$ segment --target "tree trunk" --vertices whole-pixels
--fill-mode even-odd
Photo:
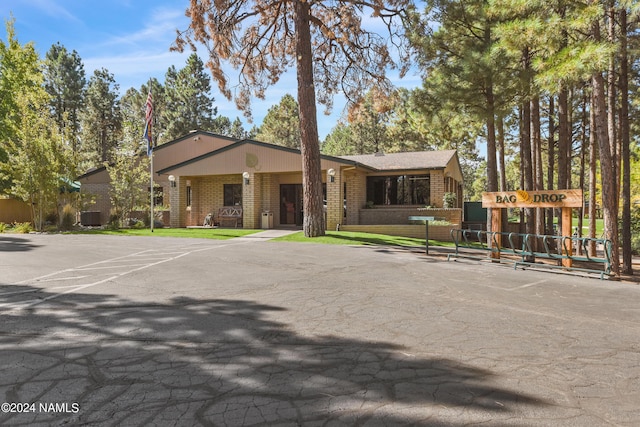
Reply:
[[[309,18],[310,6],[308,2],[295,1],[295,10],[296,44],[298,97],[301,135],[302,176],[303,192],[303,208],[304,212],[303,229],[306,237],[317,237],[325,234],[325,226],[322,196],[322,183],[320,153],[316,111],[316,106],[311,43],[310,22]]]
[[[597,220],[596,213],[596,200],[597,202],[596,194],[597,190],[596,185],[597,163],[597,152],[595,126],[595,116],[594,109],[590,107],[589,118],[589,126],[590,130],[589,139],[589,211],[588,237],[592,238],[596,238],[596,224]],[[596,255],[596,247],[595,242],[591,242],[588,249],[590,256],[595,257]],[[591,98],[592,105],[595,103],[592,93]]]
[[[594,97],[594,103],[593,107],[595,116],[596,136],[598,141],[601,167],[603,212],[604,219],[605,237],[612,242],[612,257],[611,262],[612,272],[618,277],[620,272],[619,259],[617,209],[616,175],[614,168],[614,160],[612,153],[611,144],[615,143],[609,140],[607,129],[607,117],[605,93],[605,82],[601,73],[597,72],[592,75],[592,85]],[[595,42],[601,42],[601,37],[599,24],[596,20],[593,25],[592,30],[593,38]]]
[[[571,144],[570,142],[568,104],[568,91],[564,86],[560,91],[558,98],[558,118],[559,122],[558,137],[558,189],[567,189],[568,176],[570,175],[570,168],[569,153]],[[558,230],[562,230],[562,216],[559,216],[558,221]]]
[[[521,158],[521,171],[523,179],[523,190],[528,191],[533,190],[533,176],[532,163],[531,140],[531,113],[529,101],[523,102],[522,121],[521,150],[520,154]],[[528,234],[534,234],[534,227],[535,223],[533,215],[533,208],[525,208],[525,232]]]
[[[532,118],[531,103],[528,99],[523,102],[521,152],[521,170],[524,180],[523,190],[527,191],[534,190],[534,175],[532,151]],[[528,234],[535,234],[535,221],[533,208],[525,208],[525,217],[526,223],[525,232]],[[530,67],[530,60],[529,49],[525,48],[522,52],[522,64],[524,76],[528,75]],[[529,97],[531,87],[529,79],[527,82],[526,93]]]
[[[531,102],[531,125],[532,147],[532,158],[534,166],[534,190],[544,190],[541,141],[541,129],[540,106],[540,100],[538,96],[535,96]],[[535,233],[540,235],[544,233],[544,209],[538,207],[535,211]]]
[[[588,145],[587,127],[588,119],[587,115],[588,113],[588,96],[583,92],[582,114],[581,125],[580,169],[579,180],[579,188],[583,189],[585,185],[586,157],[586,153]],[[583,206],[579,208],[577,235],[578,237],[582,237],[583,233],[584,209],[584,202]],[[583,246],[578,244],[578,254],[582,255]]]
[[[616,83],[615,56],[611,55],[609,62],[609,68],[607,74],[607,130],[611,152],[613,172],[615,177],[615,189],[617,196],[619,193],[619,159],[617,146],[616,123]],[[615,44],[615,15],[614,0],[609,0],[607,10],[607,23],[608,39],[611,44]]]
[[[549,191],[554,189],[555,152],[555,119],[554,121],[555,113],[554,97],[553,95],[549,97],[548,135],[548,154],[547,187]],[[548,234],[553,234],[553,230],[554,208],[547,208],[547,224],[546,226]]]
[[[498,163],[499,169],[499,191],[508,191],[507,188],[506,174],[504,144],[505,140],[504,135],[504,124],[503,117],[499,115],[496,122],[497,128],[497,147],[499,159]]]
[[[621,105],[619,121],[620,125],[621,153],[622,169],[623,173],[622,182],[622,198],[623,202],[622,211],[622,257],[623,263],[622,268],[622,272],[626,274],[633,274],[632,260],[631,229],[631,193],[630,160],[630,147],[628,99],[628,74],[627,29],[627,15],[626,10],[623,6],[620,10],[620,25],[621,29],[620,38],[620,73],[619,82],[621,98]]]

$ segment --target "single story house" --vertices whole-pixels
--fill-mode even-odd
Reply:
[[[203,131],[196,131],[154,149],[154,180],[160,186],[161,204],[170,207],[170,227],[202,226],[208,214],[215,216],[221,207],[237,206],[242,216],[241,223],[244,228],[300,227],[303,220],[302,191],[302,166],[300,150],[292,149],[248,139],[237,140]],[[425,215],[443,217],[460,227],[461,223],[463,178],[456,150],[445,150],[350,156],[321,156],[321,163],[325,201],[327,230],[367,226],[409,225],[408,215]],[[109,178],[104,167],[79,176],[82,192],[91,193],[97,196],[95,210],[99,210],[102,223],[107,222],[110,205],[108,196]],[[453,209],[443,209],[444,193],[455,193],[456,201]],[[420,211],[428,206],[436,209],[427,213]],[[424,236],[423,225],[418,231]]]

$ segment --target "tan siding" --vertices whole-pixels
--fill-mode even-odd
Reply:
[[[12,199],[0,199],[0,223],[11,223],[16,222],[20,223],[25,222],[31,222],[31,210],[28,204],[20,200]]]
[[[91,195],[95,202],[90,205],[85,207],[85,211],[100,211],[100,223],[104,225],[108,223],[111,206],[111,203],[109,195],[109,190],[110,184],[103,182],[101,183],[94,183],[88,184],[86,183],[81,185],[81,193],[87,195]]]
[[[212,173],[221,174],[228,174],[241,173],[245,171],[256,173],[273,173],[301,171],[301,157],[299,153],[292,153],[277,149],[250,144],[244,144],[232,149],[184,166],[174,169],[169,172],[174,175],[187,175],[191,176],[208,175]],[[320,164],[323,170],[340,167],[340,163],[323,159]]]
[[[225,138],[218,138],[213,136],[200,134],[194,134],[194,136],[173,144],[161,145],[154,153],[154,171],[163,169],[175,164],[191,159],[219,149],[229,145],[235,142],[234,140],[229,140]],[[195,141],[194,138],[200,138]]]

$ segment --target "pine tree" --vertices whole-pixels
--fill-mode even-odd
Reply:
[[[70,52],[58,42],[47,52],[44,65],[45,89],[51,98],[50,103],[51,112],[60,132],[68,134],[68,138],[65,142],[70,145],[76,164],[79,160],[80,113],[84,107],[84,95],[86,83],[85,72],[81,59],[76,51]]]
[[[166,108],[161,115],[165,134],[163,138],[166,141],[180,137],[195,129],[210,130],[213,126],[213,118],[217,112],[213,105],[214,99],[211,95],[211,84],[209,75],[205,72],[204,63],[194,52],[188,58],[185,67],[179,70],[172,65],[168,70],[165,76],[165,86]]]
[[[121,131],[122,127],[118,94],[119,85],[115,81],[114,76],[104,68],[95,71],[88,84],[85,101],[85,108],[81,115],[81,131],[83,158],[81,164],[84,168],[96,167],[112,160],[112,152],[121,138]]]
[[[355,147],[352,141],[351,127],[341,119],[332,129],[330,133],[326,137],[322,145],[322,151],[324,154],[337,156],[346,155],[352,155],[357,154]]]
[[[398,0],[365,4],[356,1],[314,2],[281,0],[267,3],[244,0],[192,0],[186,14],[192,19],[189,28],[177,36],[175,49],[182,51],[188,45],[192,48],[202,45],[207,47],[209,55],[208,66],[222,93],[230,100],[233,95],[222,65],[225,61],[241,72],[235,95],[236,105],[250,117],[250,97],[263,99],[266,88],[274,83],[295,62],[298,87],[297,100],[300,107],[300,115],[304,219],[303,223],[304,233],[308,238],[325,234],[322,192],[322,181],[316,111],[316,101],[330,109],[334,95],[341,89],[348,100],[356,101],[374,84],[389,87],[389,82],[385,77],[386,68],[394,64],[388,41],[402,43],[403,19],[407,20],[413,9],[409,0]],[[376,32],[366,30],[362,23],[364,12],[385,23],[390,32],[391,39]],[[400,49],[400,60],[407,60],[406,50]]]
[[[300,148],[300,135],[299,106],[293,96],[286,94],[281,100],[279,104],[269,108],[255,137],[258,140],[291,148]]]

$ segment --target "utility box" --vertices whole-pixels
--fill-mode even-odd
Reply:
[[[82,211],[80,215],[80,223],[84,226],[100,226],[101,224],[100,215],[101,217],[101,211]]]
[[[272,229],[273,227],[273,213],[269,211],[263,211],[262,213],[261,228],[264,229]]]

